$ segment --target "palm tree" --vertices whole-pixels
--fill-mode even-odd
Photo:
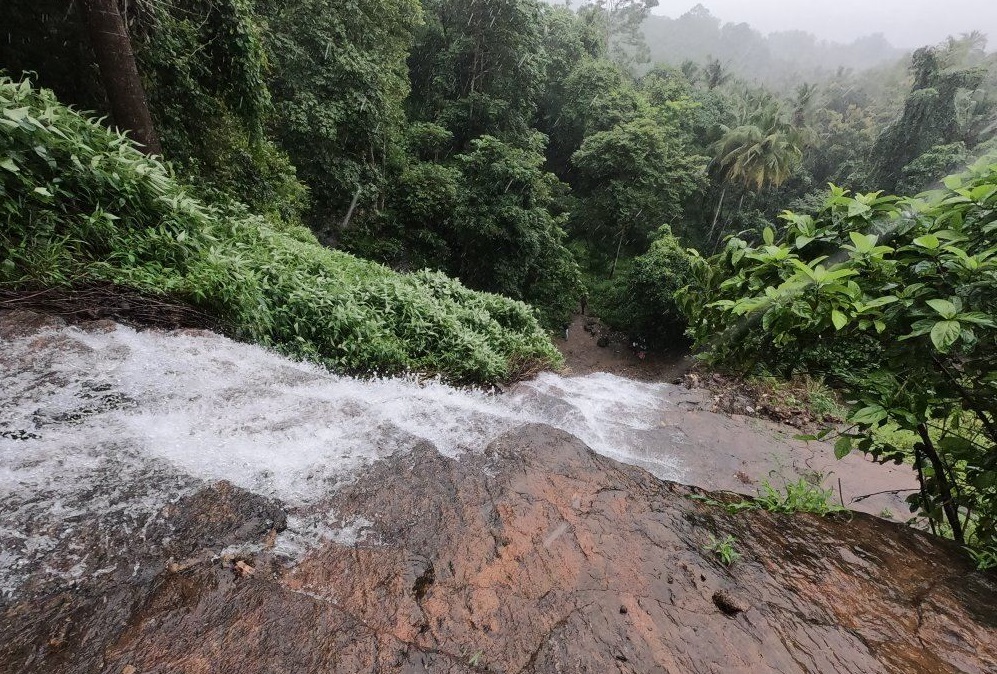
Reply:
[[[942,48],[942,57],[948,67],[964,67],[977,65],[986,58],[987,35],[980,31],[975,30],[968,33],[964,33],[957,38],[953,36],[948,37]]]
[[[715,162],[725,182],[737,182],[757,192],[768,186],[777,187],[783,184],[791,175],[803,154],[796,129],[761,128],[753,123],[724,130],[724,134],[715,145]]]
[[[805,134],[785,121],[778,106],[774,103],[757,109],[752,120],[734,127],[721,127],[724,135],[713,145],[714,153],[713,168],[720,177],[723,185],[717,208],[706,241],[711,241],[721,212],[728,185],[734,182],[757,193],[766,187],[779,187],[791,176],[802,158]]]
[[[702,74],[702,71],[699,65],[690,59],[685,59],[679,68],[689,83],[693,85],[697,84]]]
[[[712,90],[722,86],[732,79],[732,74],[726,70],[724,66],[719,59],[710,59],[703,69],[703,77],[708,90]]]
[[[793,103],[793,125],[798,128],[803,128],[808,122],[811,117],[818,87],[816,84],[805,83],[798,85]]]

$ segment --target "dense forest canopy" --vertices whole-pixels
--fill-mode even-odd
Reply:
[[[876,35],[838,46],[795,31],[763,36],[746,24],[724,24],[700,6],[675,20],[652,15],[657,0],[594,0],[573,8],[534,0],[221,0],[6,0],[0,11],[4,117],[0,118],[0,195],[4,210],[0,283],[16,287],[106,281],[177,295],[222,315],[242,335],[345,370],[434,370],[462,380],[495,381],[558,358],[537,327],[563,329],[582,297],[606,322],[650,344],[676,343],[685,331],[717,366],[790,375],[802,368],[832,380],[860,406],[840,445],[915,464],[924,489],[913,504],[956,539],[982,546],[994,542],[997,373],[994,358],[995,239],[993,170],[985,163],[997,147],[997,59],[977,32],[902,54]],[[61,105],[94,112],[138,141],[133,146]],[[973,177],[940,181],[977,163]]]

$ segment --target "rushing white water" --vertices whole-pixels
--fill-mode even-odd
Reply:
[[[668,384],[643,384],[604,373],[571,379],[548,373],[505,394],[456,389],[434,381],[404,379],[359,380],[331,375],[318,367],[288,360],[265,350],[209,334],[169,334],[120,328],[104,333],[87,333],[71,327],[0,343],[0,515],[0,590],[13,591],[20,581],[19,571],[39,562],[72,532],[72,522],[91,511],[114,519],[114,526],[140,536],[155,511],[211,481],[223,480],[301,509],[322,499],[341,481],[350,479],[371,462],[427,442],[449,457],[478,451],[507,430],[524,423],[541,422],[572,432],[599,453],[644,466],[662,478],[682,479],[682,467],[674,457],[644,450],[643,436],[660,425],[661,414],[670,407]],[[286,541],[294,543],[336,525],[334,515],[326,521],[293,517]],[[101,571],[87,567],[85,550],[68,555],[79,563],[50,570],[65,579]]]

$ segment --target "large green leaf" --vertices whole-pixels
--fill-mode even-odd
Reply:
[[[958,314],[958,309],[952,302],[942,299],[932,299],[927,301],[927,304],[935,310],[939,315],[948,320],[953,318]]]
[[[887,411],[881,405],[875,404],[859,409],[850,417],[850,421],[855,424],[862,425],[872,425],[884,420],[888,417]]]
[[[848,455],[852,450],[852,438],[849,436],[842,436],[835,442],[834,449],[835,457],[839,460]]]
[[[848,211],[848,217],[854,217],[868,213],[872,210],[870,206],[854,200],[849,206]]]
[[[874,235],[867,235],[856,232],[850,232],[849,236],[857,252],[862,253],[868,252],[874,248],[878,240],[878,236]]]
[[[958,314],[958,319],[963,322],[968,322],[987,327],[997,327],[997,325],[991,317],[984,313],[980,312],[971,312],[967,313]]]
[[[939,351],[947,352],[955,342],[959,339],[961,332],[961,326],[958,321],[950,320],[937,322],[932,329],[930,334],[932,342]]]

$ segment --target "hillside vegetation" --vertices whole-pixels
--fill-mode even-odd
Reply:
[[[307,229],[252,215],[236,205],[211,207],[198,200],[157,161],[140,154],[126,138],[58,103],[50,92],[0,78],[0,289],[26,289],[104,281],[185,300],[222,319],[234,335],[326,364],[337,371],[395,373],[409,370],[441,374],[452,380],[486,382],[507,379],[528,365],[556,366],[560,358],[527,305],[495,295],[471,291],[436,271],[405,275],[320,245]]]

